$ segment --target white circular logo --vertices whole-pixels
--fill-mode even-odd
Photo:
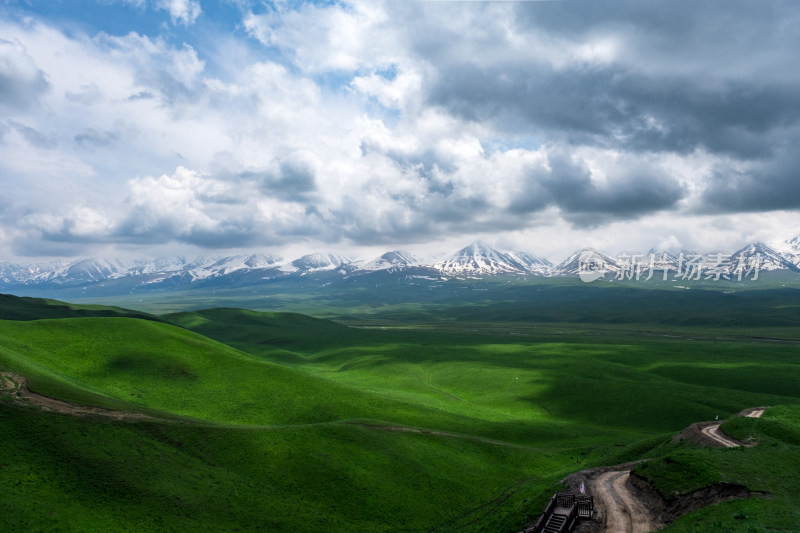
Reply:
[[[608,271],[608,265],[605,259],[599,254],[592,250],[588,250],[581,253],[578,265],[578,277],[584,282],[592,282],[603,277]]]

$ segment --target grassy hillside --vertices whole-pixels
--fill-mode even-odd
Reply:
[[[73,316],[69,304],[37,302],[54,308],[45,320],[0,320],[0,369],[26,375],[37,392],[80,403],[147,412],[157,420],[124,423],[72,417],[18,405],[0,394],[0,424],[7,438],[0,440],[0,493],[13,495],[0,501],[0,524],[23,530],[98,530],[445,531],[513,531],[539,510],[564,475],[583,468],[630,460],[652,453],[686,453],[685,449],[656,448],[691,422],[727,416],[754,405],[800,405],[800,354],[795,343],[703,334],[665,336],[628,327],[464,321],[443,321],[414,326],[387,322],[379,328],[356,328],[295,314],[219,309],[162,316],[160,322],[129,317]],[[775,489],[796,495],[791,487],[778,484]]]
[[[5,438],[0,443],[0,485],[13,496],[0,503],[0,521],[23,530],[48,530],[56,524],[65,529],[205,530],[256,529],[285,531],[422,530],[451,519],[523,480],[540,479],[543,472],[563,471],[566,462],[546,452],[464,436],[373,429],[377,425],[410,423],[440,429],[466,429],[482,421],[455,416],[336,384],[290,368],[272,364],[173,326],[126,318],[85,318],[22,322],[0,321],[0,367],[30,376],[33,390],[73,401],[170,415],[166,422],[121,423],[80,419],[1,402],[0,411]],[[491,423],[477,428],[488,433]]]
[[[210,310],[162,317],[268,360],[279,361],[332,381],[450,412],[525,425],[535,420],[580,422],[584,428],[627,429],[640,434],[677,430],[692,422],[734,413],[749,405],[775,404],[800,401],[800,356],[796,344],[715,339],[651,336],[629,331],[527,328],[519,324],[498,326],[370,329],[346,328],[319,320],[320,328],[296,323],[291,316],[235,310]]]
[[[385,419],[408,423],[441,422],[453,428],[459,421],[439,414],[331,382],[294,369],[264,361],[204,337],[170,325],[125,318],[83,318],[22,322],[0,321],[0,340],[3,346],[0,361],[26,370],[35,389],[45,394],[64,395],[64,388],[55,386],[55,379],[60,376],[84,390],[142,407],[216,422],[265,425],[308,424],[355,418]]]
[[[49,299],[31,298],[0,294],[0,320],[35,320],[53,318],[100,317],[130,317],[151,320],[160,320],[156,317],[143,312],[129,310],[114,306],[106,306],[86,304],[82,305],[71,304]]]
[[[122,423],[83,419],[0,403],[0,418],[5,436],[0,443],[0,527],[5,531],[304,531],[422,531],[457,517],[463,511],[481,504],[523,479],[539,480],[539,473],[551,470],[551,458],[522,449],[444,437],[376,431],[339,424],[266,429],[185,424]]]
[[[795,531],[800,523],[800,511],[796,504],[798,493],[797,479],[800,462],[800,406],[780,406],[769,409],[762,418],[736,418],[722,425],[725,432],[739,439],[757,443],[756,447],[722,448],[704,448],[684,442],[666,445],[655,459],[638,467],[637,473],[652,482],[662,495],[668,497],[693,491],[712,484],[727,483],[745,486],[755,494],[749,498],[724,502],[702,509],[691,515],[679,519],[663,531],[672,533],[701,531],[738,532],[763,531]]]

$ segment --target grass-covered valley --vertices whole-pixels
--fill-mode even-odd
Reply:
[[[504,301],[491,301],[479,290],[472,299],[445,298],[425,306],[403,298],[387,303],[311,299],[296,308],[327,318],[225,307],[200,309],[201,299],[188,294],[179,309],[164,309],[167,299],[136,311],[113,307],[0,296],[0,371],[26,377],[33,392],[74,403],[148,415],[146,419],[130,421],[55,412],[0,394],[0,521],[8,531],[519,531],[537,515],[565,476],[586,468],[651,458],[636,470],[666,497],[724,481],[747,486],[753,495],[689,513],[668,526],[666,531],[732,531],[791,530],[800,527],[800,515],[791,504],[798,495],[800,400],[800,291],[782,288],[733,294],[662,291],[569,286],[540,288],[541,298],[532,299],[525,288],[504,289]],[[692,422],[729,418],[746,407],[772,405],[761,420],[732,420],[722,427],[734,437],[759,444],[749,448],[709,449],[671,439]],[[290,308],[294,295],[275,308]]]

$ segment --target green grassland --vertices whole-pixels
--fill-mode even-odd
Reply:
[[[796,531],[800,522],[800,509],[796,504],[798,493],[798,465],[800,461],[800,406],[771,407],[762,418],[735,418],[722,425],[724,432],[741,440],[757,443],[754,447],[723,448],[704,448],[685,443],[663,445],[657,452],[651,451],[654,459],[637,467],[637,473],[650,481],[661,494],[668,497],[700,489],[711,484],[725,483],[746,486],[754,493],[750,498],[727,501],[701,509],[690,515],[680,518],[663,531],[671,532],[717,531],[721,532],[782,531]]]
[[[728,315],[702,327],[682,320],[658,320],[652,310],[641,320],[625,320],[632,294],[572,295],[621,312],[612,321],[590,321],[586,302],[580,307],[583,319],[569,323],[565,307],[553,309],[553,321],[537,321],[529,308],[497,314],[494,304],[443,305],[432,319],[433,308],[403,302],[348,315],[350,326],[297,314],[223,308],[155,316],[139,312],[9,297],[0,301],[0,368],[28,376],[33,391],[74,402],[148,413],[154,420],[123,422],[50,413],[0,397],[0,524],[8,531],[186,531],[515,531],[535,516],[566,474],[589,467],[654,456],[652,471],[669,457],[714,467],[692,480],[670,480],[666,473],[651,476],[664,490],[692,490],[693,482],[714,482],[713,476],[738,475],[745,485],[781,496],[722,504],[762,506],[744,514],[777,513],[785,524],[798,518],[786,506],[800,491],[789,482],[767,479],[770,472],[729,474],[715,454],[764,453],[758,464],[780,457],[779,468],[797,475],[796,410],[800,403],[800,331],[792,310],[795,292],[748,295],[727,308]],[[731,434],[748,431],[765,444],[742,451],[704,450],[667,444],[673,434],[695,421],[724,417],[755,405],[783,406],[761,421],[731,422]],[[712,516],[722,529],[747,523],[726,510]],[[764,321],[737,328],[736,314],[749,308]],[[675,531],[691,530],[704,510],[675,522]],[[712,318],[711,308],[701,307],[694,316]]]

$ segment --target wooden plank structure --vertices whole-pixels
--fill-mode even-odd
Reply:
[[[525,529],[522,533],[567,533],[571,531],[577,520],[582,518],[591,519],[594,511],[592,496],[557,493],[553,495],[543,513],[533,525]]]

